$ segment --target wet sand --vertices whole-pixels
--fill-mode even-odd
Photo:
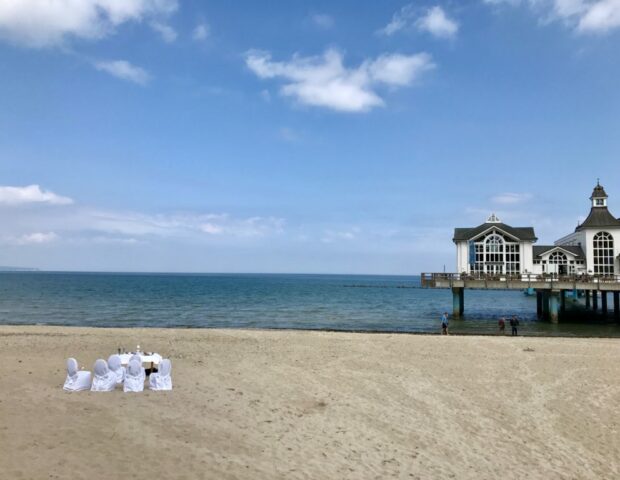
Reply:
[[[1,326],[0,331],[0,477],[9,479],[132,478],[191,479],[368,479],[383,478],[532,479],[583,479],[620,478],[620,339],[595,339],[410,335],[288,331],[128,329]],[[89,370],[96,359],[138,344],[172,359],[174,391],[135,394],[63,392],[65,358],[73,356]]]

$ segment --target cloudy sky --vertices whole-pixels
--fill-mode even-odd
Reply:
[[[453,227],[481,224],[492,211],[513,226],[534,226],[542,243],[550,242],[570,231],[589,212],[588,198],[598,176],[610,195],[610,210],[620,216],[620,0],[476,0],[439,2],[365,1],[79,0],[1,0],[0,5],[0,265],[59,270],[231,272],[385,273],[408,274],[454,268]]]

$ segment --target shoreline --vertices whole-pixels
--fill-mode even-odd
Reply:
[[[132,330],[136,329],[170,331],[174,330],[185,331],[218,331],[279,332],[318,332],[352,334],[385,335],[437,336],[443,336],[438,328],[437,332],[393,330],[373,330],[314,328],[266,327],[215,327],[207,326],[203,327],[189,326],[185,327],[176,325],[171,327],[157,326],[152,327],[144,326],[129,326],[125,327],[113,326],[78,325],[2,323],[0,327],[0,332],[3,327],[40,327],[76,329],[89,329]],[[558,338],[581,339],[603,339],[620,340],[620,332],[617,336],[609,335],[572,335],[566,332],[561,332],[552,335],[541,332],[520,332],[516,337],[533,338],[544,338],[551,339]],[[513,337],[508,333],[504,334],[485,332],[468,332],[459,331],[452,332],[447,336],[458,337]],[[615,326],[617,322],[609,322],[600,326]]]

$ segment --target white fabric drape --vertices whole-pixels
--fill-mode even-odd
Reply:
[[[78,391],[89,390],[91,383],[91,373],[88,371],[79,371],[78,362],[73,358],[69,358],[67,361],[67,376],[64,384],[63,389],[67,391]]]
[[[125,369],[122,365],[120,355],[114,354],[109,357],[108,362],[108,366],[112,372],[116,375],[116,384],[120,384],[124,381],[125,373]]]
[[[151,390],[172,390],[171,369],[171,362],[169,359],[165,359],[160,362],[158,372],[151,374],[149,378],[149,385]]]
[[[142,366],[142,359],[140,355],[136,354],[135,354],[130,357],[128,364],[135,360],[140,366],[142,378],[143,383],[146,379],[146,375],[145,370]]]
[[[114,390],[116,383],[116,374],[109,369],[106,361],[102,359],[98,359],[93,366],[94,374],[92,382],[91,391],[98,392],[106,392]]]
[[[123,392],[142,392],[144,388],[145,372],[141,365],[137,360],[134,359],[129,362],[126,372],[123,388]]]

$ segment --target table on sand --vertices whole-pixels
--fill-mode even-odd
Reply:
[[[140,352],[136,355],[139,355],[143,364],[146,363],[150,363],[151,367],[151,371],[153,370],[154,366],[158,365],[162,361],[163,357],[157,353],[146,353]],[[133,353],[125,353],[119,355],[121,359],[121,363],[123,366],[127,366],[131,357],[136,354]]]

